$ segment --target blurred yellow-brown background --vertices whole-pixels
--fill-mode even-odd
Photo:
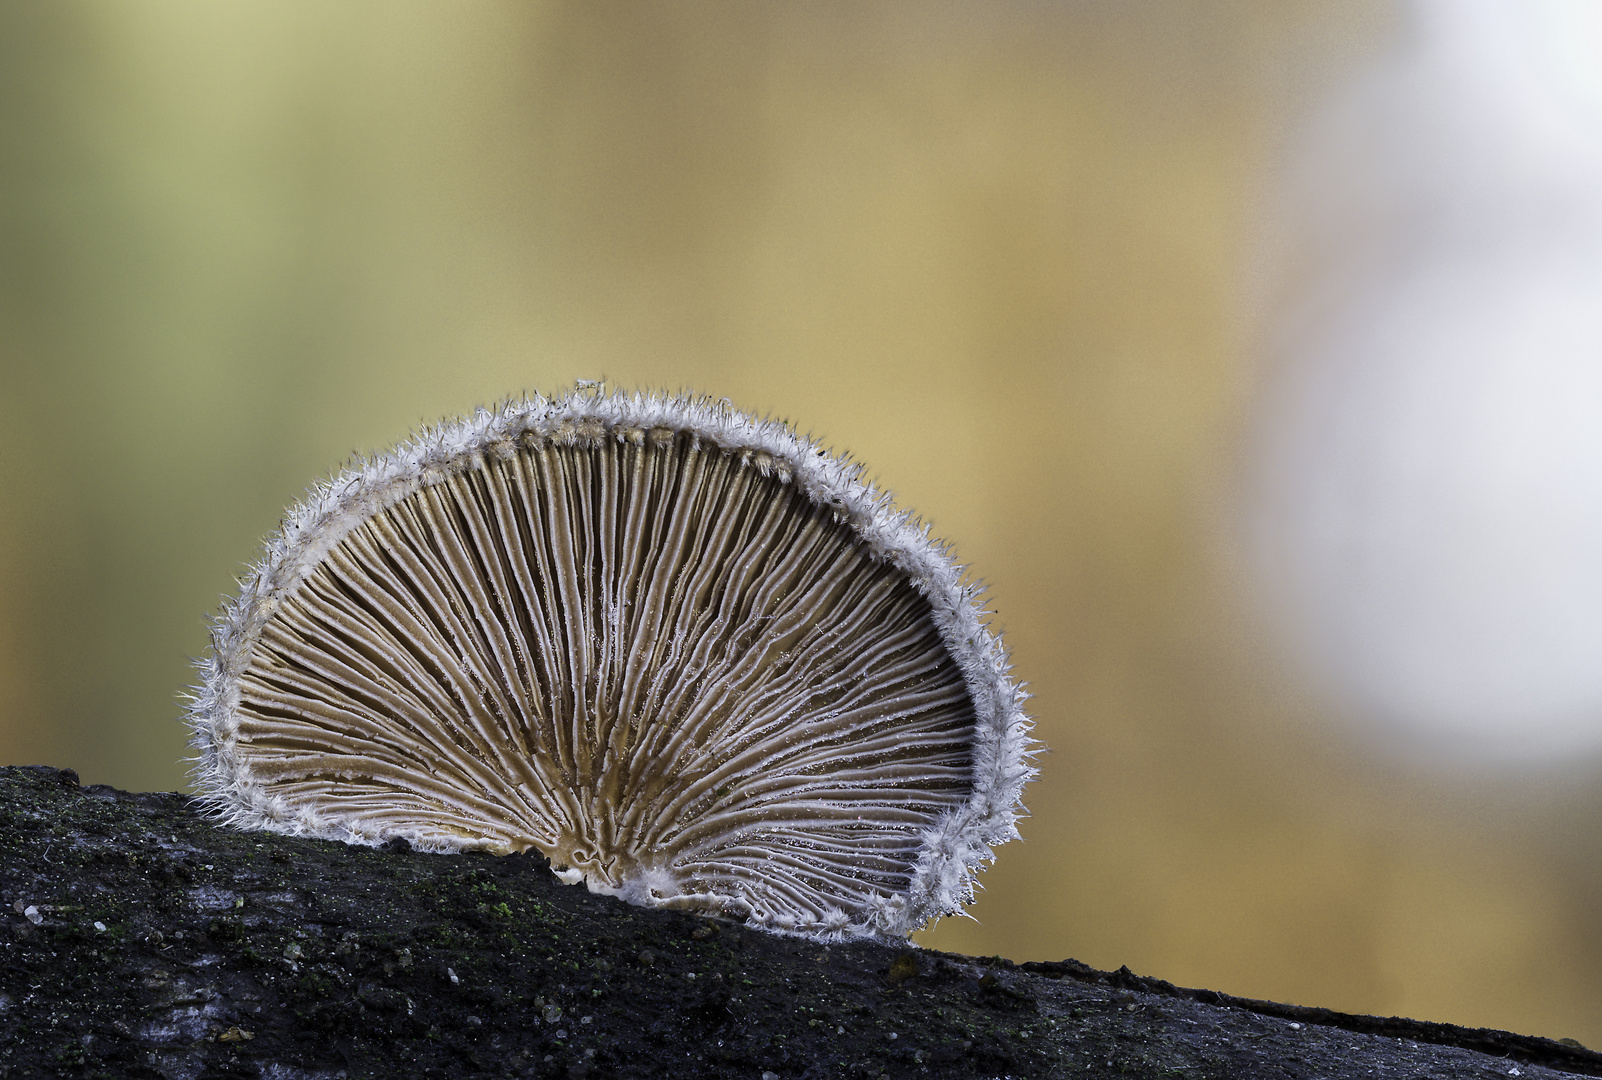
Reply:
[[[86,781],[164,790],[186,784],[179,697],[206,642],[205,620],[289,501],[356,451],[384,448],[416,426],[525,389],[556,391],[581,378],[726,396],[856,454],[984,578],[1046,744],[1022,842],[1003,848],[969,920],[948,919],[919,940],[940,948],[1029,959],[1075,958],[1238,994],[1602,1042],[1602,761],[1504,773],[1396,756],[1340,726],[1279,659],[1250,605],[1234,540],[1238,459],[1256,377],[1249,267],[1265,188],[1303,109],[1395,32],[1385,6],[1328,2],[557,3],[85,1],[0,6],[0,761],[76,767]]]

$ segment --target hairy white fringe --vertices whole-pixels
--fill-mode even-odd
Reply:
[[[737,412],[727,400],[581,389],[565,396],[516,398],[425,430],[388,453],[358,460],[289,509],[279,532],[267,539],[264,554],[241,579],[241,590],[212,623],[212,652],[196,663],[202,677],[186,713],[196,754],[193,781],[208,811],[231,826],[377,845],[389,837],[292,809],[266,793],[234,756],[239,691],[236,680],[248,668],[259,634],[281,598],[294,592],[325,555],[361,522],[417,492],[489,458],[510,456],[522,435],[574,445],[591,445],[606,439],[638,439],[653,429],[665,429],[743,456],[764,472],[770,471],[851,528],[869,552],[901,570],[930,605],[941,640],[958,663],[974,706],[973,791],[966,803],[926,831],[907,893],[879,898],[863,922],[853,922],[842,912],[814,927],[767,925],[770,931],[828,940],[862,937],[901,937],[941,916],[959,913],[973,898],[978,872],[994,858],[993,847],[1017,837],[1023,787],[1037,773],[1030,761],[1038,751],[1023,704],[1028,696],[1015,680],[1002,642],[989,632],[981,588],[965,584],[947,545],[930,537],[928,527],[865,478],[863,465],[832,453],[784,423]],[[461,850],[462,845],[419,837],[418,848],[444,852]]]

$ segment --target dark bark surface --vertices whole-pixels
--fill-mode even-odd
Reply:
[[[880,944],[819,945],[681,913],[640,909],[557,882],[540,857],[441,856],[226,830],[203,819],[187,796],[82,788],[68,770],[0,768],[0,1077],[328,1078],[391,1077],[726,1077],[744,1080],[850,1077],[1501,1077],[1602,1076],[1602,1055],[1545,1039],[1247,1001],[1066,961],[1023,965]]]

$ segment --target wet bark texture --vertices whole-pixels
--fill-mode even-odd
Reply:
[[[1068,961],[1020,964],[869,943],[826,946],[686,914],[640,909],[557,882],[540,857],[441,856],[226,830],[203,819],[189,797],[80,787],[72,772],[33,767],[0,770],[0,1077],[328,1078],[463,1077],[678,1077],[800,1080],[839,1077],[1499,1077],[1602,1076],[1602,1055],[1544,1039],[1236,999]]]

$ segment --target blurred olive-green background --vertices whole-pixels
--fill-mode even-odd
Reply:
[[[1243,284],[1273,163],[1308,102],[1392,32],[1383,7],[1341,1],[820,3],[74,2],[0,5],[0,761],[76,767],[85,780],[147,790],[186,784],[179,698],[219,600],[288,502],[354,452],[383,448],[419,425],[525,389],[551,391],[603,375],[613,386],[696,389],[787,420],[862,459],[984,578],[1046,743],[1022,842],[1003,848],[969,920],[949,919],[919,939],[942,948],[1035,960],[1068,957],[1246,995],[1602,1042],[1602,763],[1515,774],[1437,770],[1347,735],[1277,662],[1249,608],[1231,543],[1237,458],[1253,383],[1253,319]]]

